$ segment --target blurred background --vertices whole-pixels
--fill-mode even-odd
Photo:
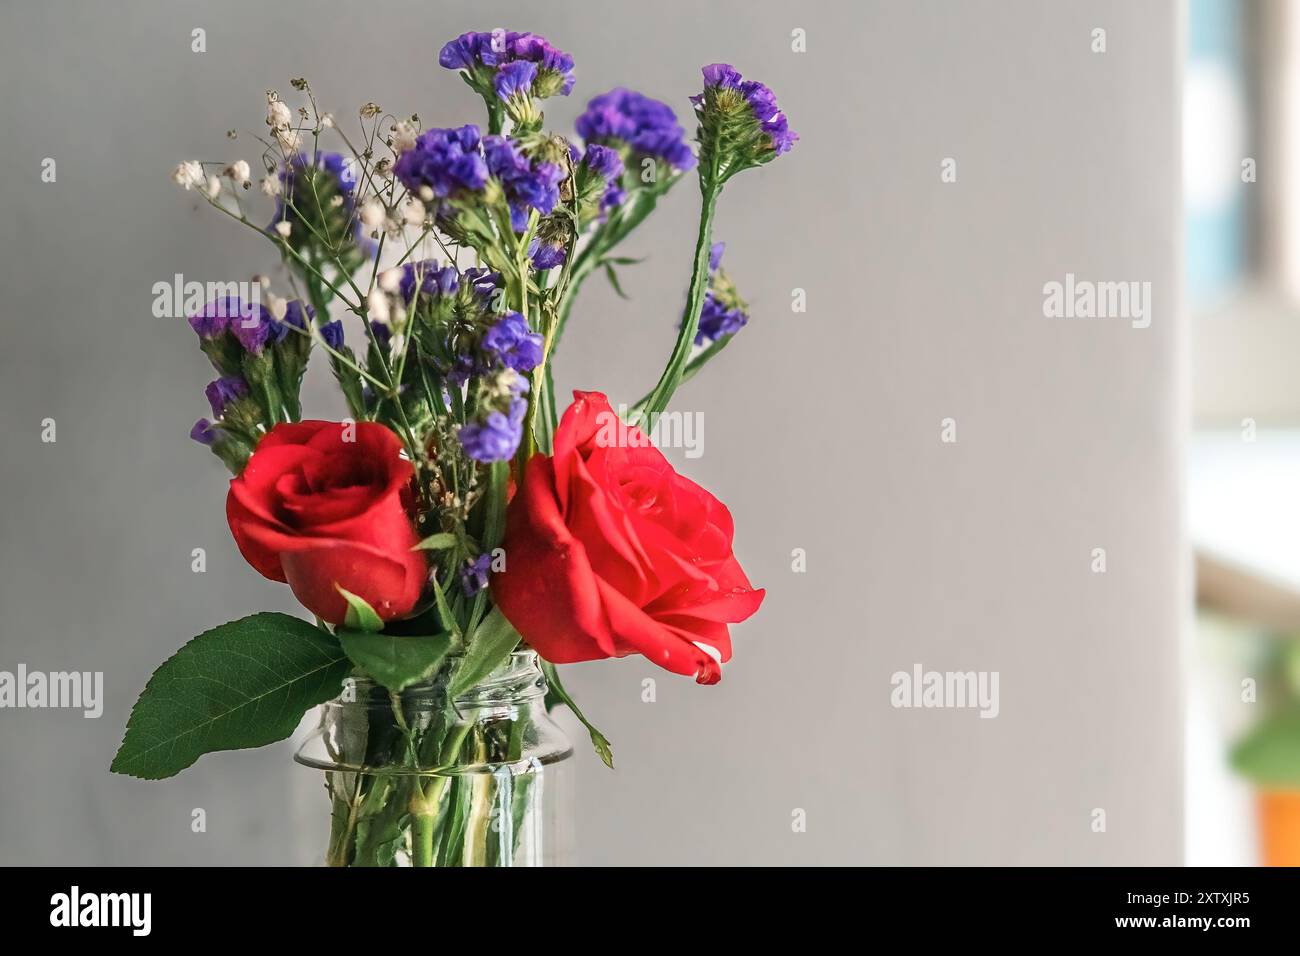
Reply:
[[[1253,860],[1256,786],[1225,770],[1243,718],[1282,704],[1284,620],[1233,619],[1233,606],[1283,612],[1284,600],[1221,597],[1221,663],[1204,667],[1191,705],[1185,687],[1193,604],[1188,519],[1204,552],[1249,581],[1288,594],[1289,480],[1299,456],[1300,388],[1286,373],[1296,341],[1288,279],[1300,273],[1300,195],[1285,192],[1300,102],[1260,99],[1258,88],[1293,91],[1286,29],[1231,5],[1021,0],[741,0],[596,3],[592,0],[391,0],[387,2],[51,0],[0,4],[0,310],[0,669],[103,671],[105,713],[0,709],[0,864],[284,864],[320,860],[328,811],[320,774],[292,763],[293,744],[207,756],[175,779],[150,783],[107,773],[131,706],[154,668],[197,632],[254,609],[300,612],[286,588],[260,578],[237,555],[223,513],[226,472],[188,437],[211,373],[184,321],[150,314],[157,281],[239,281],[274,269],[275,253],[169,181],[178,160],[254,160],[268,90],[302,75],[343,123],[367,100],[437,127],[482,121],[480,102],[435,61],[442,42],[468,29],[536,29],[577,59],[577,90],[546,105],[548,127],[567,132],[589,97],[621,83],[670,103],[685,120],[704,64],[726,59],[772,87],[802,140],[790,154],[729,184],[717,217],[729,270],[754,315],[744,332],[674,403],[706,421],[701,458],[669,457],[733,510],[738,558],[768,596],[760,614],[734,630],[735,656],[714,688],[675,679],[638,658],[573,666],[565,683],[615,745],[616,771],[577,746],[578,861],[595,864],[1176,864],[1209,842]],[[699,191],[683,182],[625,249],[646,261],[619,273],[628,301],[595,280],[585,289],[557,360],[557,382],[635,400],[657,376],[683,304]],[[1151,282],[1151,325],[1045,317],[1044,285],[1066,279]],[[999,674],[999,715],[892,707],[891,675],[915,669]],[[1188,106],[1204,187],[1189,187],[1188,266],[1182,269],[1181,107],[1187,38],[1190,101],[1203,84],[1214,108]],[[1184,273],[1195,282],[1196,437],[1189,454]],[[314,362],[303,398],[315,416],[342,415],[327,369]],[[1244,154],[1258,156],[1258,182],[1239,184]],[[1257,678],[1257,704],[1237,704],[1245,675]],[[44,419],[57,420],[57,443],[40,441]],[[193,572],[193,548],[206,548],[206,572]],[[1184,825],[1184,764],[1194,776]],[[1258,422],[1255,442],[1241,440],[1246,416]],[[42,182],[44,160],[57,160],[57,181]],[[1185,712],[1196,719],[1185,761]]]
[[[1189,0],[1183,131],[1186,272],[1193,361],[1193,429],[1188,458],[1188,523],[1197,563],[1197,614],[1189,669],[1186,820],[1188,864],[1300,863],[1300,509],[1295,502],[1300,475],[1300,175],[1300,5],[1278,0]]]

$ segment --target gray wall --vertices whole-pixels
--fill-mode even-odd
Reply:
[[[441,41],[468,28],[534,28],[578,58],[577,93],[548,107],[549,126],[565,131],[590,94],[625,83],[687,109],[700,64],[724,58],[773,86],[803,139],[792,154],[728,187],[717,228],[755,319],[739,340],[678,402],[706,419],[704,457],[680,465],[732,507],[744,566],[770,593],[759,616],[734,631],[736,655],[719,686],[703,689],[633,658],[571,667],[570,687],[615,742],[618,770],[609,772],[579,746],[580,857],[587,863],[1179,863],[1181,824],[1177,640],[1186,597],[1180,536],[1181,338],[1177,252],[1180,10],[1172,3],[908,2],[547,4],[394,2],[382,5],[44,2],[0,10],[0,208],[4,322],[0,411],[0,668],[104,670],[108,703],[99,721],[72,712],[0,710],[0,863],[303,863],[324,839],[321,781],[290,762],[291,746],[206,757],[176,780],[146,784],[106,772],[131,704],[154,666],[197,631],[253,609],[294,609],[290,595],[244,566],[224,525],[224,471],[186,437],[210,375],[187,327],[150,316],[151,285],[175,274],[224,281],[271,268],[270,251],[167,181],[176,160],[255,157],[224,130],[260,128],[264,90],[303,74],[340,118],[368,99],[438,126],[478,119],[474,99],[435,59]],[[650,258],[623,275],[630,303],[593,281],[559,358],[559,382],[634,400],[654,380],[683,298],[699,198],[687,183],[628,248]],[[1092,279],[1152,281],[1153,325],[1044,319],[1041,286],[1070,272]],[[1000,672],[1001,714],[891,708],[890,674],[924,667]],[[312,375],[308,400],[319,415],[341,414],[327,375]],[[939,183],[942,158],[958,159],[958,183]],[[1108,53],[1090,52],[1091,28],[1108,30]],[[208,53],[189,52],[194,26],[207,28]],[[207,810],[208,833],[189,832],[193,807]],[[207,574],[190,572],[193,547],[207,548]],[[57,158],[57,183],[40,182],[42,158]],[[1094,547],[1107,548],[1108,573],[1090,572]],[[808,313],[791,314],[794,287],[807,289]],[[790,52],[794,27],[808,31],[808,53]],[[57,419],[57,444],[39,440],[44,417]],[[956,419],[958,442],[940,443],[943,418]],[[791,572],[793,548],[807,550],[807,573]],[[657,702],[641,702],[644,678],[657,679]],[[1092,809],[1106,810],[1107,832],[1091,832]],[[793,809],[807,811],[807,833],[792,833]]]

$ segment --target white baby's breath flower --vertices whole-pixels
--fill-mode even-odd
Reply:
[[[298,130],[289,128],[277,128],[275,132],[276,139],[282,150],[286,153],[295,153],[299,150],[302,140],[301,134]]]
[[[379,288],[386,292],[391,293],[397,292],[400,287],[403,271],[401,268],[392,268],[380,273],[378,280]]]
[[[411,197],[403,207],[403,215],[405,222],[413,226],[418,226],[423,224],[427,216],[426,208],[423,203]]]
[[[393,126],[392,145],[393,151],[399,156],[403,153],[415,147],[418,134],[416,128],[410,123],[406,121],[399,121]]]
[[[273,294],[267,294],[267,307],[273,318],[277,321],[282,321],[287,311],[287,299]]]
[[[267,275],[259,273],[252,276],[252,281],[259,286],[263,288],[268,288],[270,284],[270,279]]]
[[[390,311],[388,297],[379,288],[371,291],[367,298],[367,310],[368,318],[372,321],[387,324],[390,319]]]
[[[338,208],[343,206],[345,200],[341,194],[337,194],[330,198],[330,206],[333,208]]]
[[[385,217],[385,207],[377,200],[372,198],[365,201],[361,206],[358,215],[363,226],[368,232],[378,229],[383,225]]]
[[[275,93],[268,93],[268,102],[266,123],[274,130],[286,128],[292,124],[292,113],[288,105],[281,101]]]
[[[331,113],[325,113],[320,118],[320,124],[322,128],[329,129],[335,127],[335,120]]]
[[[269,197],[279,196],[282,190],[282,185],[278,176],[266,176],[260,182],[260,189],[263,194]]]
[[[205,186],[206,180],[202,167],[197,161],[186,161],[179,164],[172,173],[172,178],[174,182],[188,190],[192,188]]]
[[[286,239],[290,236],[291,230],[291,223],[286,220],[281,220],[275,223],[275,230],[281,237]]]
[[[430,202],[436,197],[431,187],[427,185],[421,185],[419,192],[419,198],[426,202]]]
[[[242,185],[248,183],[251,176],[251,172],[249,164],[243,160],[237,160],[229,165],[223,170],[223,174],[235,182]]]
[[[206,194],[209,199],[216,199],[221,190],[221,183],[217,176],[209,176],[207,180],[206,189]]]

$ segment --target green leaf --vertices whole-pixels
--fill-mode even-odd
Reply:
[[[413,549],[434,550],[445,550],[454,547],[457,543],[457,539],[456,535],[450,532],[440,532],[431,535],[420,541]]]
[[[1231,755],[1232,766],[1239,773],[1257,783],[1295,787],[1300,785],[1300,709],[1294,709],[1267,718],[1233,747]]]
[[[384,625],[383,621],[374,610],[364,599],[335,584],[335,589],[342,595],[349,605],[344,621],[344,627],[354,631],[377,632],[382,630]]]
[[[605,265],[609,264],[624,265],[630,265],[639,264],[646,261],[646,257],[611,256],[601,260],[601,264]]]
[[[337,635],[344,651],[350,660],[391,692],[399,692],[408,686],[426,679],[434,674],[445,658],[452,645],[452,635],[414,636],[389,635],[346,630],[340,630]]]
[[[334,697],[351,666],[337,640],[330,633],[297,618],[281,613],[260,613],[216,627],[195,637],[156,670],[131,712],[124,738],[111,766],[111,771],[147,779],[170,778],[209,752],[259,747],[289,737],[305,711]]]
[[[520,641],[519,635],[498,608],[494,607],[467,640],[467,649],[460,665],[452,677],[448,693],[454,698],[471,689],[485,678],[508,658]]]
[[[630,301],[630,297],[623,291],[616,272],[612,266],[607,261],[604,265],[604,270],[608,280],[619,297]]]
[[[548,684],[548,708],[555,706],[550,699],[553,695],[556,700],[568,707],[575,716],[587,729],[596,753],[608,768],[613,769],[612,745],[608,739],[588,720],[561,683],[556,666],[544,660],[541,665]]]

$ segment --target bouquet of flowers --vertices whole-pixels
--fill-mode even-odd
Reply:
[[[731,177],[784,154],[796,140],[770,89],[724,64],[706,65],[695,107],[698,153],[668,105],[624,88],[591,98],[572,139],[544,130],[542,102],[574,88],[574,59],[534,33],[466,33],[443,46],[439,59],[485,101],[487,127],[427,128],[368,102],[351,134],[320,108],[308,82],[294,79],[298,107],[268,92],[259,189],[275,211],[259,217],[250,210],[251,164],[182,162],[175,181],[276,249],[284,266],[282,295],[264,278],[192,311],[188,319],[217,375],[205,391],[213,412],[191,431],[232,473],[225,511],[239,552],[264,577],[287,584],[315,622],[279,613],[257,613],[201,633],[156,670],[135,706],[112,770],[152,780],[175,775],[207,752],[260,746],[289,737],[308,709],[323,705],[321,722],[298,760],[325,769],[333,821],[325,860],[332,865],[505,865],[556,860],[561,837],[548,794],[568,747],[546,712],[566,705],[587,728],[598,754],[612,767],[611,747],[565,691],[555,665],[639,653],[669,671],[714,684],[731,652],[728,626],[754,614],[762,600],[732,553],[733,527],[727,507],[673,468],[646,435],[679,388],[724,349],[748,319],[747,307],[720,266],[722,246],[711,237],[716,203]],[[551,365],[584,280],[632,263],[618,248],[671,188],[694,169],[703,199],[686,303],[671,351],[653,389],[618,413],[601,392],[579,392],[560,416]],[[301,383],[311,354],[328,363],[350,415],[339,423],[302,418]]]

